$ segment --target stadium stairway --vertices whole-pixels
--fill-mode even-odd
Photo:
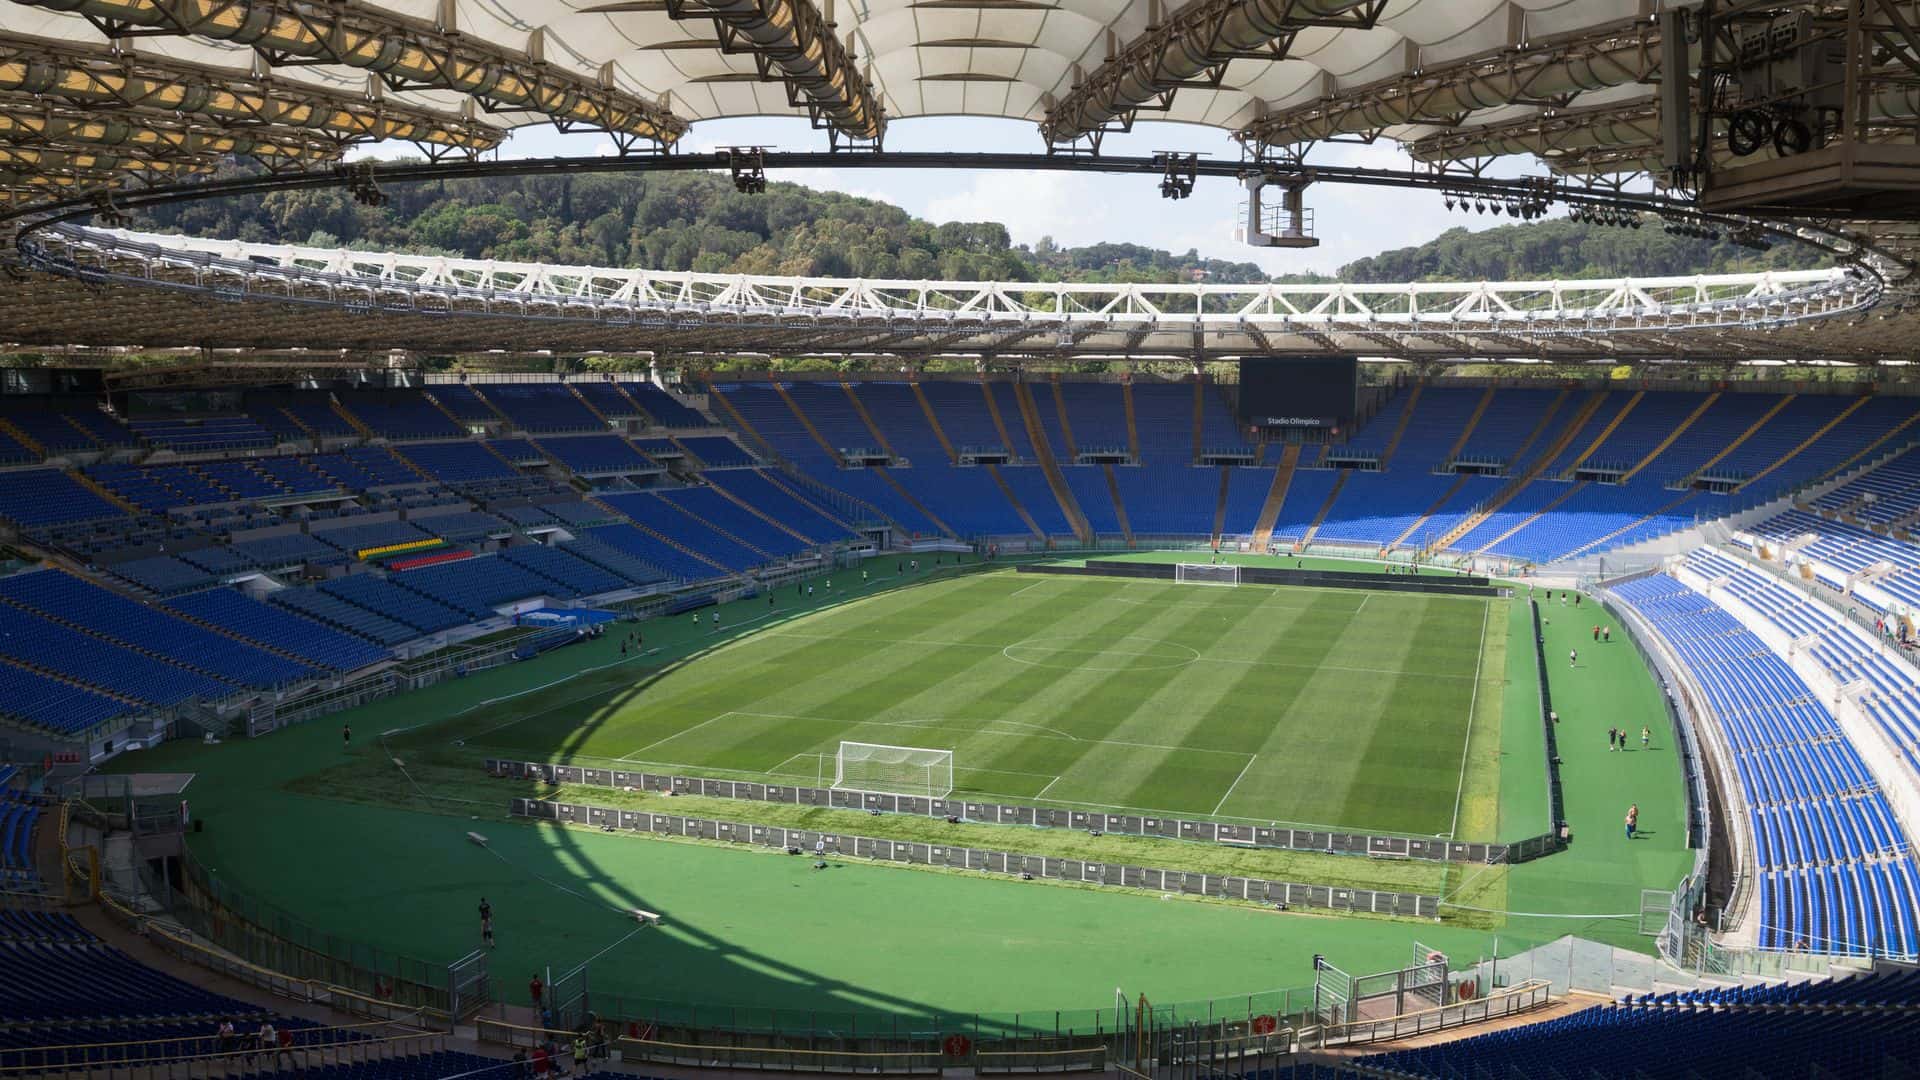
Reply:
[[[608,504],[589,496],[584,501],[605,511],[612,518],[623,524],[628,525],[689,557],[714,569],[716,576],[731,575],[733,571],[715,560],[621,513]]]
[[[429,392],[423,392],[422,397],[435,409],[444,415],[449,421],[462,430],[466,430],[467,426],[466,422],[462,420],[436,396]]]
[[[1460,434],[1450,446],[1442,464],[1449,464],[1457,459],[1470,439],[1497,393],[1495,387],[1489,386],[1483,393],[1466,422]]]
[[[1606,442],[1645,398],[1646,390],[1636,390],[1605,424],[1591,442],[1559,472],[1562,479],[1573,479],[1578,468]]]
[[[1128,439],[1129,454],[1136,463],[1142,460],[1131,381],[1121,382],[1122,401]]]
[[[1067,455],[1071,463],[1078,461],[1077,443],[1073,431],[1070,416],[1062,386],[1056,375],[1051,381],[1053,402],[1059,419],[1061,431]]]
[[[390,443],[386,448],[390,455],[403,466],[418,476],[421,482],[438,485],[442,482],[431,472],[417,464],[400,451],[399,445]]]
[[[1271,541],[1273,531],[1285,501],[1302,452],[1301,444],[1294,443],[1286,446],[1280,463],[1273,476],[1269,491],[1255,524],[1251,537],[1254,550],[1262,552]]]
[[[1116,519],[1125,542],[1130,549],[1134,546],[1134,538],[1115,474],[1113,465],[1106,464],[1102,466],[1109,493],[1114,505]]]
[[[142,515],[144,511],[78,470],[69,470],[64,474],[98,497],[125,512],[134,515]]]
[[[958,464],[958,456],[946,432],[936,416],[931,403],[917,379],[911,383],[912,392],[933,434],[947,456],[949,464]]]
[[[942,531],[952,536],[958,536],[957,532],[914,495],[893,476],[888,469],[875,467],[873,471],[886,483],[909,505],[924,516]]]
[[[1216,547],[1223,533],[1231,483],[1232,469],[1226,466],[1219,467],[1220,479],[1215,512],[1211,533],[1211,541]]]
[[[1315,517],[1305,532],[1295,550],[1303,550],[1310,546],[1324,522],[1353,471],[1349,469],[1340,469],[1336,477]],[[1409,415],[1413,409],[1411,401],[1407,410]],[[1416,397],[1419,389],[1416,385],[1415,393]]]
[[[592,415],[610,430],[616,427],[610,420],[593,402],[589,400],[575,387],[570,383],[562,383],[562,385],[570,395]]]
[[[821,448],[830,459],[839,464],[844,465],[844,459],[837,449],[833,447],[811,420],[783,384],[777,381],[773,381],[768,384],[791,411],[804,429]]]
[[[0,432],[10,437],[39,457],[44,460],[48,455],[46,447],[41,443],[4,417],[0,417]]]
[[[1017,455],[1017,445],[1012,439],[991,384],[982,376],[979,383],[989,416],[1002,444],[1010,454]]]
[[[857,416],[876,440],[880,449],[892,458],[898,458],[893,446],[863,403],[851,382],[841,378],[840,384]]]
[[[363,438],[372,439],[377,437],[374,431],[347,408],[343,403],[336,399],[331,402],[332,411],[342,419],[351,428]]]
[[[1775,401],[1773,405],[1736,438],[1683,479],[1682,483],[1689,486],[1701,475],[1731,454],[1757,433],[1786,407],[1798,395],[1787,394]]]
[[[1401,533],[1386,545],[1386,550],[1394,550],[1414,535],[1431,517],[1449,502],[1466,483],[1470,474],[1456,471],[1453,483]],[[1467,430],[1447,460],[1452,460],[1458,446],[1463,444],[1479,414],[1477,411],[1474,418],[1470,419]],[[1491,390],[1483,397],[1479,405],[1480,411],[1484,409],[1492,394]]]
[[[1685,417],[1657,444],[1621,476],[1618,482],[1624,484],[1655,461],[1663,452],[1681,438],[1721,397],[1721,391],[1715,390],[1707,395],[1702,402]]]
[[[1556,496],[1539,509],[1513,526],[1474,550],[1476,554],[1483,553],[1538,521],[1544,516],[1550,513],[1587,486],[1588,481],[1577,481],[1568,485],[1567,490]]]
[[[1204,451],[1203,447],[1205,379],[1205,375],[1196,375],[1193,382],[1192,437],[1192,461],[1198,463]]]
[[[1820,476],[1814,483],[1825,483],[1843,474],[1864,461],[1868,461],[1898,434],[1904,431],[1920,419],[1920,412],[1916,412],[1902,423]]]
[[[1753,484],[1786,465],[1804,451],[1813,445],[1870,401],[1870,396],[1862,395],[1811,434],[1780,457],[1759,470],[1735,487],[1733,493],[1737,495]],[[1878,446],[1920,418],[1920,412],[1916,412],[1900,425],[1891,429],[1871,445]]]
[[[292,411],[284,407],[275,407],[274,410],[296,429],[309,439],[313,440],[317,443],[320,437],[316,431],[304,420]]]
[[[816,546],[819,542],[805,535],[762,510],[730,490],[717,484],[710,484],[708,489],[716,492],[754,516],[766,522],[771,526],[810,546]]]
[[[765,549],[743,538],[740,534],[727,530],[712,520],[699,514],[682,500],[667,497],[679,491],[717,491],[721,490],[710,485],[704,488],[671,489],[656,493],[660,498],[685,516],[728,541],[737,545],[768,562],[776,561],[777,557]]]
[[[1383,472],[1387,470],[1416,412],[1421,397],[1427,385],[1423,380],[1415,383],[1392,434],[1379,459],[1378,468]],[[1316,520],[1314,528],[1310,528],[1308,535],[1309,541],[1314,530],[1319,525]]]
[[[727,396],[716,391],[711,377],[703,374],[701,381],[706,390],[709,403],[716,403],[731,420],[735,430],[747,436],[754,445],[754,449],[767,461],[781,463],[786,461],[765,437],[737,408]]]
[[[1095,538],[1093,531],[1060,470],[1044,431],[1029,384],[1016,381],[1013,385],[1016,400],[1020,408],[1026,431],[1044,473],[1065,517],[1080,542],[1091,545]],[[982,382],[982,388],[989,391],[988,401],[992,402],[989,384]],[[1000,414],[995,407],[996,423]]]
[[[1591,393],[1564,426],[1552,445],[1532,460],[1526,471],[1503,486],[1484,504],[1466,516],[1433,545],[1434,550],[1444,550],[1470,533],[1540,475],[1565,449],[1607,398],[1609,392],[1602,390]],[[1555,401],[1512,459],[1518,461],[1544,432],[1565,399],[1561,397]]]
[[[757,471],[767,482],[791,498],[811,508],[832,523],[850,533],[858,535],[860,530],[848,522],[830,506],[826,500],[798,489],[792,478],[772,468],[764,468]],[[822,490],[832,490],[838,496],[857,504],[872,513],[878,520],[890,520],[888,516],[872,505],[847,493],[821,485]]]
[[[1029,512],[1019,500],[997,465],[984,465],[1003,495],[1029,530],[1036,538],[1045,540],[1045,534],[1035,521]]]
[[[1700,493],[1696,490],[1689,490],[1682,493],[1678,497],[1647,514],[1584,545],[1559,557],[1556,561],[1576,558],[1596,549],[1601,548],[1617,537],[1627,534],[1639,528],[1650,521],[1668,514],[1689,501]]]

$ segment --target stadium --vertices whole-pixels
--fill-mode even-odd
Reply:
[[[1920,11],[1894,0],[1183,0],[526,0],[0,0],[0,1075],[426,1080],[608,1075],[1105,1073],[1121,1080],[1908,1076],[1920,1053],[1920,380],[1914,380]],[[960,177],[1007,177],[1026,194],[1129,191],[1069,246],[877,197]],[[1249,262],[1144,247],[1212,206]],[[708,141],[772,131],[790,148]]]

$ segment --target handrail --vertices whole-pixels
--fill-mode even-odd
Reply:
[[[1319,1045],[1325,1046],[1337,1041],[1342,1045],[1385,1041],[1468,1025],[1537,1008],[1552,1003],[1551,985],[1547,979],[1530,979],[1516,985],[1484,996],[1385,1018],[1323,1025]]]
[[[68,1068],[94,1069],[104,1066],[117,1070],[163,1065],[170,1068],[189,1067],[198,1062],[223,1068],[230,1066],[250,1072],[262,1056],[273,1058],[277,1067],[284,1055],[293,1055],[301,1069],[349,1061],[369,1061],[444,1049],[446,1034],[434,1032],[413,1032],[399,1035],[346,1040],[318,1045],[265,1048],[256,1046],[233,1050],[182,1056],[164,1054],[134,1058],[102,1060],[92,1055],[104,1047],[135,1044],[97,1044],[55,1048],[31,1047],[5,1050],[3,1055],[34,1054],[56,1049],[77,1051],[65,1061],[0,1066],[0,1076],[43,1073]],[[373,1056],[382,1050],[390,1052]]]

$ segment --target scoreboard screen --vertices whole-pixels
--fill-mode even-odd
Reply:
[[[1244,427],[1325,429],[1331,432],[1346,428],[1357,414],[1358,364],[1357,357],[1293,356],[1248,357],[1240,361],[1239,421]]]

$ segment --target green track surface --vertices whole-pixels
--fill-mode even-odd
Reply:
[[[1135,633],[1249,651],[1258,624],[1280,622],[1321,635],[1359,633],[1359,652],[1387,656],[1430,607],[1369,619],[1394,594],[1291,589],[1283,601],[1253,600],[1260,590],[1151,587],[1162,603],[1095,602],[1072,580],[1013,597],[1036,578],[999,571],[895,589],[848,604],[847,586],[809,602],[786,590],[772,619],[762,598],[727,606],[722,636],[685,618],[641,624],[652,655],[623,659],[613,636],[254,740],[210,748],[180,743],[120,758],[118,768],[196,772],[187,795],[207,831],[191,838],[195,855],[229,886],[325,934],[441,964],[477,945],[477,900],[492,901],[500,934],[492,972],[514,1001],[535,969],[561,971],[594,954],[594,993],[698,1006],[718,1023],[767,1024],[766,1008],[836,1014],[1015,1013],[1046,1027],[1058,1009],[1066,1026],[1086,1026],[1119,987],[1165,1003],[1305,986],[1316,951],[1354,973],[1403,965],[1419,941],[1465,961],[1576,933],[1646,950],[1632,920],[1598,918],[1637,910],[1640,888],[1670,888],[1686,870],[1680,779],[1657,690],[1620,632],[1568,669],[1564,655],[1599,611],[1549,608],[1548,669],[1558,710],[1572,850],[1522,867],[1431,867],[1276,852],[1302,880],[1389,878],[1488,912],[1451,909],[1442,923],[1325,916],[945,871],[851,864],[816,873],[805,860],[731,847],[509,822],[503,804],[528,786],[477,776],[478,745],[452,746],[450,731],[473,732],[489,698],[600,695],[520,722],[515,738],[535,757],[635,746],[618,712],[659,697],[706,709],[721,691],[806,698],[801,707],[763,710],[810,715],[837,696],[898,709],[886,694],[856,697],[898,648],[876,640],[825,658],[819,640],[754,633],[756,626],[872,628],[878,619],[919,618],[949,640],[1019,633]],[[1316,745],[1303,733],[1284,741],[1288,781],[1310,786],[1315,804],[1376,811],[1404,801],[1406,820],[1432,824],[1458,800],[1462,832],[1512,839],[1544,828],[1545,785],[1525,603],[1492,603],[1502,645],[1452,723],[1446,743],[1395,751],[1423,729],[1374,721],[1367,736]],[[1141,721],[1177,724],[1165,685],[1198,665],[1131,676],[1015,664],[989,689],[965,649],[916,649],[903,671],[883,674],[890,695],[916,677],[923,693],[1007,704],[1052,703],[1070,723],[1127,724],[1109,709],[1074,715],[1060,685],[1159,703]],[[1223,664],[1197,692],[1221,707],[1192,709],[1193,727],[1156,743],[1201,748],[1214,739],[1254,740],[1287,718],[1286,694],[1391,710],[1403,699],[1374,674]],[[1652,752],[1607,753],[1603,733],[1614,722],[1654,726]],[[1375,756],[1367,768],[1401,772],[1392,787],[1343,780],[1356,763],[1334,755]],[[842,831],[880,835],[897,820],[817,810],[840,818]],[[1176,793],[1190,770],[1111,780]],[[665,925],[627,938],[634,925],[613,908],[660,911]],[[1627,843],[1618,821],[1633,798],[1651,835]],[[1208,859],[1208,846],[1179,845],[1185,856],[1145,847],[1161,861]],[[666,800],[678,813],[720,813],[705,800]],[[726,803],[734,820],[751,820],[757,804]],[[1080,834],[1008,830],[1087,844]],[[410,735],[380,740],[379,733],[426,723]],[[354,745],[343,748],[339,719],[351,721]],[[469,829],[489,836],[488,850],[464,839]],[[1476,655],[1457,644],[1433,656]],[[602,678],[628,687],[609,697]],[[751,1010],[722,1018],[721,1004]]]

